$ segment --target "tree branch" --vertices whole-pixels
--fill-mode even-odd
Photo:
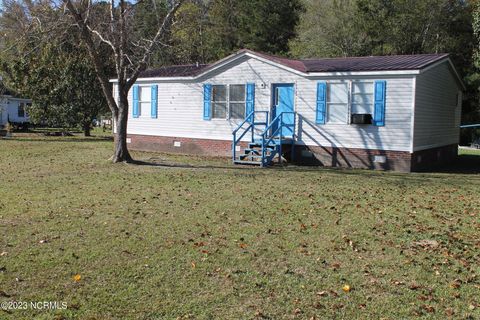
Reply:
[[[101,59],[95,47],[94,41],[91,36],[91,33],[82,16],[77,10],[71,0],[62,0],[68,10],[68,11],[75,21],[77,25],[80,30],[80,34],[87,48],[87,50],[93,62],[99,81],[112,113],[117,114],[118,112],[118,107],[112,93],[112,89],[110,84],[109,79],[104,70],[102,64]]]
[[[173,6],[171,10],[167,14],[157,32],[145,51],[142,58],[138,63],[127,82],[127,87],[130,88],[134,84],[140,72],[146,69],[148,59],[152,52],[154,46],[159,40],[166,30],[167,27],[173,17],[178,9],[185,0],[178,0]]]

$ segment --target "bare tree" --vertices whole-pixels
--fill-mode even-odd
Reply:
[[[142,0],[132,4],[124,0],[109,0],[109,15],[107,19],[102,15],[104,8],[92,0],[82,0],[78,1],[62,0],[66,14],[70,16],[79,30],[93,64],[103,92],[113,116],[116,128],[114,155],[112,157],[112,162],[132,162],[127,146],[127,123],[129,108],[127,96],[130,89],[133,85],[141,72],[145,70],[148,65],[149,59],[155,47],[160,44],[168,29],[176,12],[184,0],[168,0],[168,10],[165,16],[159,16],[157,30],[150,38],[134,39],[131,33],[132,29],[135,6],[139,4]],[[115,99],[109,77],[105,70],[105,63],[97,51],[100,44],[106,44],[111,50],[115,66],[118,89],[118,103]],[[155,7],[155,0],[152,0],[152,6]]]

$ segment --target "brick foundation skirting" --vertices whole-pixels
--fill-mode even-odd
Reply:
[[[295,163],[306,165],[319,165],[331,167],[344,167],[401,171],[406,172],[427,170],[452,162],[457,156],[457,145],[450,145],[411,153],[403,151],[391,151],[368,149],[323,147],[315,146],[295,145]],[[231,140],[221,140],[141,135],[128,135],[129,141],[129,148],[133,150],[150,151],[173,153],[201,155],[221,157],[231,157]],[[290,156],[290,149],[286,145],[283,152],[288,160]],[[242,148],[246,147],[247,143],[241,143]]]
[[[300,145],[295,147],[295,160],[305,164],[335,167],[361,168],[368,169],[391,170],[407,172],[410,171],[411,153],[402,151],[389,151],[369,149],[343,148],[308,146]]]
[[[189,154],[222,157],[231,157],[232,153],[231,146],[233,141],[223,140],[203,139],[159,136],[135,135],[128,135],[129,142],[128,147],[133,150],[163,152],[172,153]],[[245,147],[247,145],[243,142],[241,146]]]
[[[453,144],[444,146],[413,152],[411,159],[411,171],[426,171],[430,170],[450,164],[454,162],[458,159],[458,144]]]

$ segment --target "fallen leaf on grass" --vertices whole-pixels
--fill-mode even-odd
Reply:
[[[331,266],[334,270],[339,269],[341,265],[339,264],[341,263],[333,263]]]
[[[203,242],[196,242],[195,241],[194,246],[197,247],[205,246],[205,243]]]
[[[323,297],[328,295],[329,294],[325,291],[321,291],[317,293],[318,296],[322,296]]]
[[[451,308],[447,308],[445,311],[446,315],[449,316],[453,316],[455,313],[453,309]]]
[[[5,252],[1,252],[0,255],[0,256],[4,256],[8,254],[8,252],[4,251]]]
[[[247,248],[247,244],[243,243],[242,243],[238,245],[240,246],[239,247],[243,249]]]
[[[351,287],[347,284],[345,284],[342,288],[342,290],[346,293],[350,292],[351,291]]]
[[[450,285],[451,288],[454,289],[458,289],[460,286],[462,282],[460,279],[455,279]]]
[[[419,246],[422,247],[426,249],[428,248],[433,249],[437,248],[439,245],[438,241],[434,240],[419,240],[421,241],[413,242],[414,247],[415,246]]]
[[[409,287],[409,289],[413,290],[417,290],[417,289],[421,288],[421,285],[420,285],[416,283],[412,283]]]
[[[79,282],[82,278],[80,274],[77,274],[72,277],[75,282]]]
[[[423,305],[422,308],[428,312],[430,313],[434,313],[435,311],[434,307],[429,305]]]

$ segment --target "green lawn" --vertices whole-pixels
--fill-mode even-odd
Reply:
[[[341,319],[479,319],[480,313],[480,175],[435,173],[417,174],[298,167],[265,169],[234,167],[226,160],[147,153],[134,153],[134,158],[157,164],[153,166],[108,163],[113,143],[104,139],[73,137],[56,138],[18,137],[0,141],[0,301],[58,301],[67,303],[67,310],[0,310],[0,319]],[[341,290],[347,283],[351,292]]]

